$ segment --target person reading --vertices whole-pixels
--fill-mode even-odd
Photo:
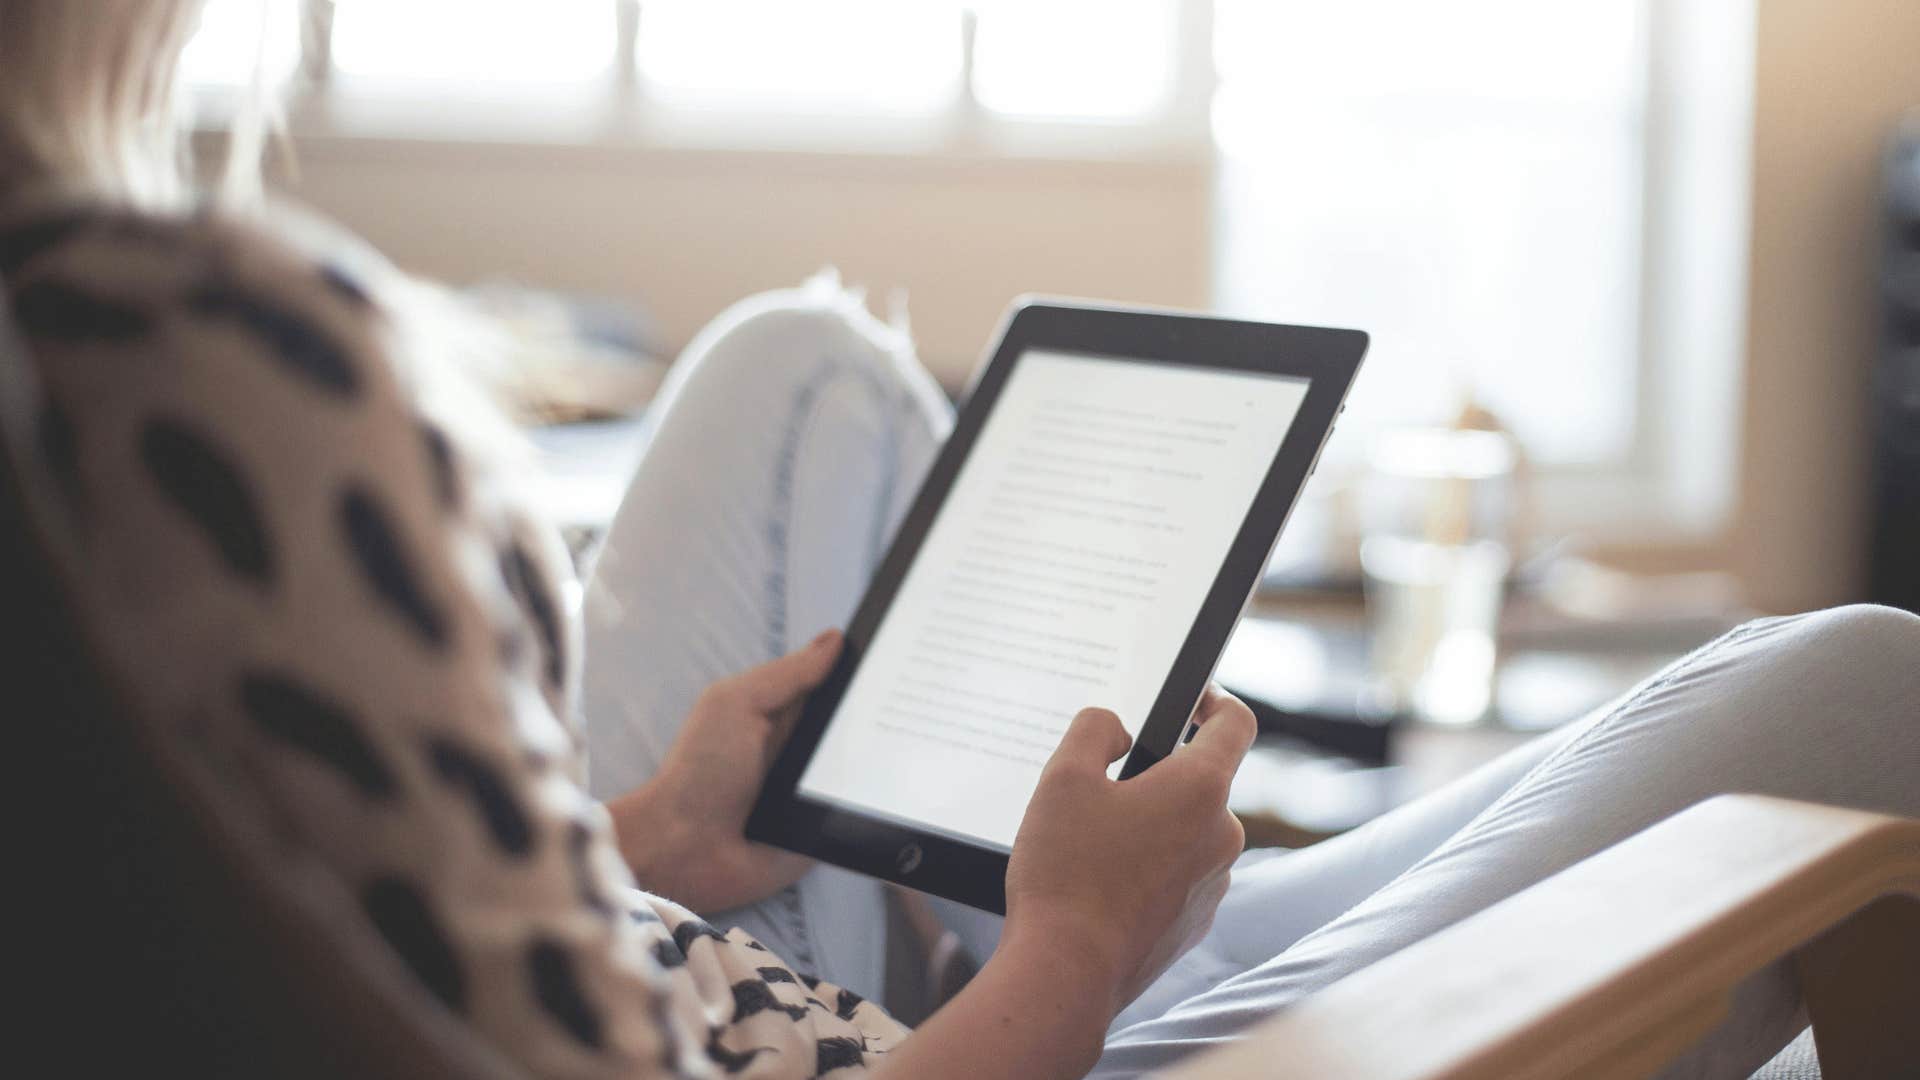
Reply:
[[[1244,706],[1217,691],[1201,701],[1193,742],[1133,778],[1109,775],[1131,740],[1114,711],[1079,708],[1132,676],[1100,665],[1118,614],[1157,584],[1151,552],[1104,548],[1097,527],[1007,549],[1031,501],[1083,495],[1088,514],[1141,515],[1180,528],[1176,490],[1146,506],[1108,505],[1075,478],[1135,466],[1091,437],[1097,423],[1196,437],[1167,467],[1194,473],[1232,464],[1204,439],[1236,437],[1232,409],[1204,401],[1141,419],[1051,393],[1036,396],[1020,438],[1049,452],[998,472],[953,527],[955,556],[914,608],[918,631],[901,639],[1004,674],[1029,661],[1087,692],[1039,695],[1016,678],[956,682],[908,651],[872,670],[891,738],[926,740],[928,717],[971,718],[962,762],[996,746],[1034,787],[1020,822],[987,815],[958,827],[1010,842],[1005,921],[969,927],[990,957],[967,989],[913,1033],[880,1008],[881,885],[745,839],[747,812],[802,700],[833,668],[845,619],[950,422],[946,405],[899,333],[826,281],[741,301],[693,341],[658,402],[658,425],[578,608],[563,548],[533,513],[484,413],[444,367],[399,275],[351,239],[238,204],[197,206],[176,156],[174,71],[201,6],[193,0],[0,0],[0,263],[6,318],[0,425],[73,612],[142,724],[205,764],[176,783],[213,785],[279,834],[313,888],[349,900],[334,948],[390,957],[418,982],[413,1009],[455,1020],[500,1055],[538,1076],[1133,1076],[1175,1061],[1706,796],[1735,789],[1919,816],[1920,618],[1866,606],[1760,621],[1733,631],[1596,713],[1362,829],[1297,853],[1246,856],[1225,793],[1255,728]],[[1684,1066],[1742,1076],[1795,1032],[1785,979],[1748,993]],[[830,754],[811,783],[851,799],[869,782]]]

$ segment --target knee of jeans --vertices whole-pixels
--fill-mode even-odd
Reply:
[[[1838,661],[1873,660],[1884,657],[1891,662],[1920,666],[1920,616],[1889,606],[1862,603],[1840,606],[1770,621],[1793,647]]]
[[[1837,716],[1891,705],[1904,716],[1920,694],[1920,616],[1887,606],[1855,604],[1755,622],[1734,635],[1742,639],[1732,647],[1740,673],[1737,692],[1759,712],[1778,711],[1767,707],[1794,704],[1796,713],[1812,709]]]
[[[744,380],[760,388],[783,382],[797,386],[818,381],[823,373],[855,373],[882,383],[905,382],[913,377],[914,363],[907,333],[879,321],[866,311],[859,297],[822,276],[797,287],[768,291],[742,299],[726,309],[696,336],[683,362],[694,366],[688,377],[736,385]]]

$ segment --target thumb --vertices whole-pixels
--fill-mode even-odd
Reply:
[[[1204,760],[1230,777],[1237,770],[1258,735],[1258,724],[1251,710],[1240,699],[1210,686],[1204,697],[1196,719],[1199,725],[1188,744],[1182,748],[1182,756]]]
[[[1103,772],[1109,765],[1127,752],[1131,744],[1131,739],[1115,713],[1105,708],[1086,708],[1076,714],[1052,756],[1051,762],[1078,768],[1088,768]]]
[[[750,706],[757,710],[769,712],[783,708],[820,684],[830,671],[842,648],[843,638],[838,630],[826,630],[798,650],[750,669],[736,677]]]

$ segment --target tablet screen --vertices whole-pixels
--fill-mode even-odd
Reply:
[[[799,781],[798,792],[814,800],[1008,851],[1041,770],[1073,715],[1087,705],[1111,708],[1137,736],[1307,393],[1305,378],[1032,349],[1017,361]]]

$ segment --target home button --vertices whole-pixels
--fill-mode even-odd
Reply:
[[[896,865],[898,872],[904,875],[913,873],[921,864],[923,857],[923,851],[919,843],[910,841],[901,848],[896,856]]]

